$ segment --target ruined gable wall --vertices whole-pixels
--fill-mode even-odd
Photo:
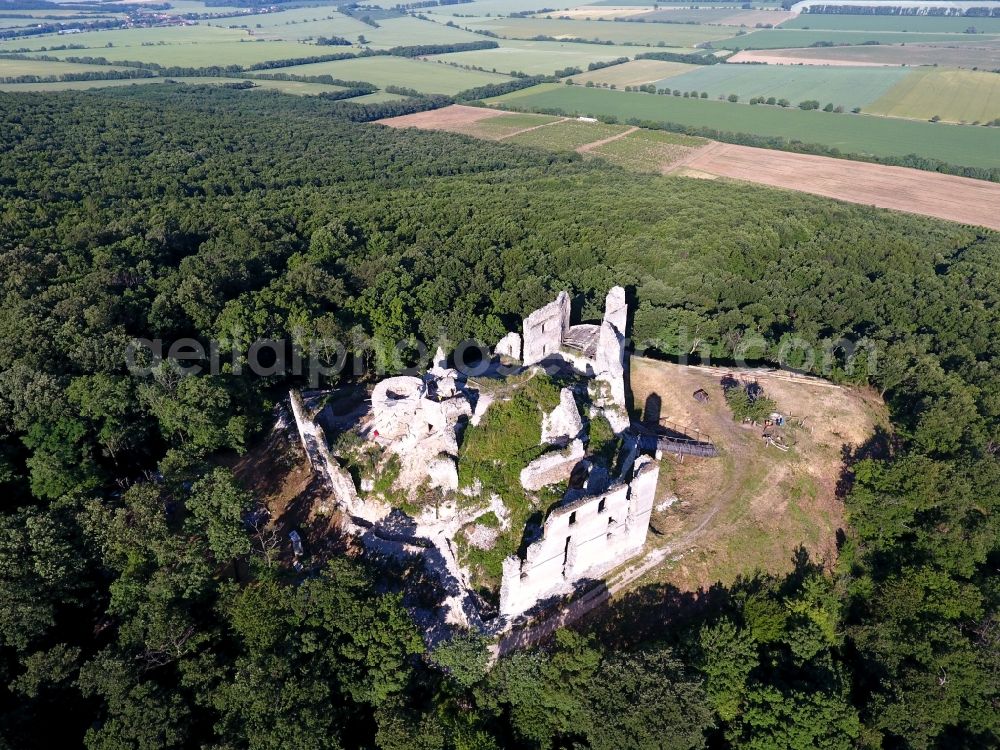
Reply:
[[[556,300],[531,313],[523,322],[523,352],[522,359],[525,366],[535,364],[558,352],[565,334],[569,330],[570,302],[568,294],[564,291],[559,293]]]

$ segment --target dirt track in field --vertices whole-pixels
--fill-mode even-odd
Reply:
[[[447,130],[452,127],[459,127],[510,113],[502,110],[480,107],[473,107],[461,105],[452,105],[447,107],[378,120],[378,123],[392,127],[401,128],[415,127],[421,129]]]
[[[1000,184],[979,180],[912,169],[719,143],[696,152],[680,166],[701,172],[848,201],[1000,230]]]
[[[575,150],[579,153],[586,153],[598,148],[606,144],[623,138],[639,129],[638,127],[633,126],[627,130],[612,136],[580,146]]]

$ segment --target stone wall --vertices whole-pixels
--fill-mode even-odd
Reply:
[[[569,330],[570,308],[570,299],[566,292],[562,290],[554,301],[533,312],[524,320],[522,341],[523,347],[522,361],[525,366],[535,364],[558,352],[565,334]]]
[[[362,505],[350,474],[342,468],[329,451],[324,431],[307,412],[300,394],[294,390],[290,390],[289,397],[296,425],[311,467],[322,475],[332,494],[335,504],[347,513],[358,514]]]
[[[506,357],[510,359],[517,360],[521,360],[521,335],[515,332],[510,332],[503,337],[496,345],[494,351],[496,355]]]
[[[587,578],[597,578],[639,553],[644,545],[655,495],[659,466],[650,456],[640,456],[635,461],[629,483],[620,482],[599,495],[586,495],[553,510],[545,520],[542,537],[528,546],[524,561],[513,555],[504,561],[500,600],[501,614],[509,618],[523,613],[545,598],[572,593],[574,583]]]
[[[545,486],[568,480],[572,473],[574,467],[584,458],[585,452],[582,440],[577,439],[572,441],[565,450],[548,452],[530,463],[520,472],[520,481],[525,490],[536,491]]]

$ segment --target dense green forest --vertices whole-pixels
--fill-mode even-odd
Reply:
[[[1000,742],[997,512],[1000,498],[1000,234],[796,194],[699,180],[637,176],[594,161],[439,133],[394,130],[350,122],[342,103],[197,86],[147,86],[93,93],[0,95],[0,746],[14,748],[547,748],[982,748]],[[362,332],[384,341],[477,337],[490,345],[559,289],[568,288],[585,317],[594,317],[612,284],[627,285],[637,300],[635,346],[669,358],[694,351],[720,360],[738,353],[773,362],[795,339],[833,353],[828,363],[793,357],[789,364],[883,391],[893,414],[893,430],[849,455],[841,487],[849,516],[836,572],[823,571],[801,556],[789,576],[759,575],[694,595],[663,587],[642,588],[621,599],[598,623],[559,633],[545,648],[515,652],[489,669],[482,640],[464,635],[429,652],[406,612],[399,565],[335,555],[320,573],[301,578],[277,563],[242,522],[255,500],[215,458],[223,451],[245,451],[271,422],[272,407],[294,376],[127,374],[125,349],[134,337],[203,340],[348,338]],[[848,361],[839,340],[861,342],[862,356]]]

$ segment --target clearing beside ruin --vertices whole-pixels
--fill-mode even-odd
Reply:
[[[674,563],[652,569],[654,579],[670,582],[682,590],[693,591],[718,581],[728,583],[757,569],[782,574],[791,568],[792,555],[801,544],[814,560],[831,566],[836,559],[836,532],[844,526],[843,505],[836,490],[844,468],[844,456],[861,447],[888,418],[883,403],[871,393],[781,371],[740,371],[725,368],[686,366],[636,357],[631,360],[631,383],[635,411],[682,427],[686,433],[708,436],[719,449],[721,457],[709,460],[663,457],[657,498],[677,498],[668,506],[661,500],[652,518],[648,548],[666,548]],[[728,374],[758,382],[786,421],[782,427],[765,427],[735,423],[723,394],[721,379]],[[775,435],[777,446],[761,437],[765,432]],[[692,395],[702,390],[709,400],[700,402]]]

